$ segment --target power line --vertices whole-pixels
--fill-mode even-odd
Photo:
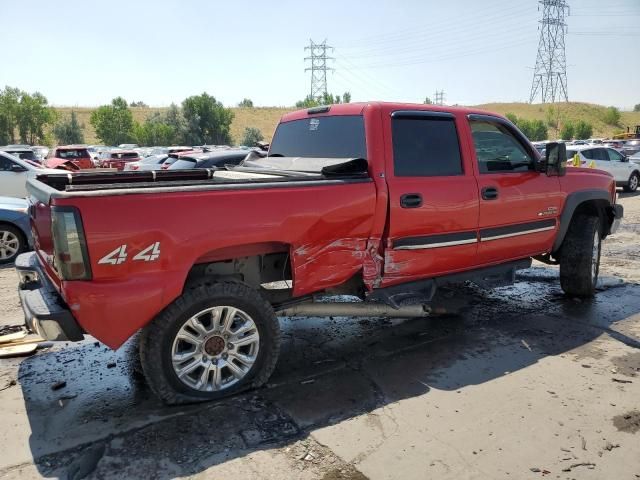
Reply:
[[[543,8],[538,49],[530,96],[530,104],[539,94],[543,104],[549,102],[554,103],[558,98],[568,102],[566,69],[565,36],[567,32],[567,26],[565,20],[565,16],[569,15],[569,6],[565,0],[539,0]]]
[[[310,96],[320,102],[328,93],[327,86],[327,70],[334,70],[328,67],[327,62],[335,58],[327,56],[327,50],[333,50],[333,47],[326,45],[326,39],[321,43],[315,43],[310,39],[310,45],[304,48],[310,51],[310,56],[305,58],[305,62],[311,60],[311,67],[305,68],[305,71],[311,71],[311,83]]]
[[[445,95],[443,90],[438,91],[437,89],[434,94],[434,104],[437,105],[442,106],[444,105],[444,101]]]

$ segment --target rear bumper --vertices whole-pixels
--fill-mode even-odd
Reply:
[[[25,318],[25,324],[28,330],[39,335],[46,340],[59,341],[78,341],[84,339],[84,333],[65,303],[55,289],[42,269],[34,252],[20,254],[16,259],[15,267],[20,279],[18,291]]]
[[[622,220],[624,211],[622,205],[618,204],[615,204],[611,206],[612,221],[610,229],[609,234],[614,234],[617,230]]]

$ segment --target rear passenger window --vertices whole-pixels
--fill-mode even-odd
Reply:
[[[400,117],[392,119],[392,136],[394,160],[394,174],[399,177],[408,176],[450,176],[461,175],[463,172],[457,132],[453,118],[426,117]]]

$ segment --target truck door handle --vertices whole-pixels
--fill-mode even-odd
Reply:
[[[487,200],[494,200],[498,198],[498,189],[494,187],[484,187],[481,191],[481,193],[482,199]]]
[[[400,204],[402,208],[417,208],[422,206],[423,199],[421,194],[412,193],[410,194],[403,194],[400,198]]]

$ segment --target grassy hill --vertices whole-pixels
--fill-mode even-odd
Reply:
[[[564,104],[557,104],[563,119],[575,121],[581,119],[593,124],[594,130],[594,137],[608,137],[622,130],[628,126],[640,125],[640,112],[622,112],[620,125],[616,127],[605,124],[602,120],[606,107],[598,105],[583,103],[571,102]],[[231,128],[232,137],[235,141],[239,141],[245,128],[250,127],[258,128],[262,132],[266,139],[270,140],[274,130],[281,116],[296,108],[272,107],[260,107],[258,108],[232,108],[235,115]],[[474,107],[502,114],[511,113],[523,118],[545,120],[545,115],[548,105],[542,104],[514,103],[488,103]],[[99,142],[89,121],[93,108],[77,107],[55,107],[61,115],[68,115],[72,109],[77,113],[80,123],[84,124],[85,142],[89,144]],[[151,108],[132,107],[133,118],[140,122],[153,112],[166,110],[162,108]],[[556,135],[550,130],[549,134],[552,138]]]
[[[640,125],[640,112],[621,112],[621,118],[619,126],[613,126],[605,124],[602,119],[607,107],[593,104],[574,102],[556,104],[560,110],[561,118],[572,121],[583,120],[591,124],[594,130],[593,135],[595,138],[600,137],[609,137],[616,133],[626,129],[626,126],[631,126]],[[539,119],[544,122],[548,104],[508,103],[491,103],[475,106],[478,108],[501,114],[512,113],[519,117],[531,120]],[[554,132],[549,131],[549,136],[554,138]]]

